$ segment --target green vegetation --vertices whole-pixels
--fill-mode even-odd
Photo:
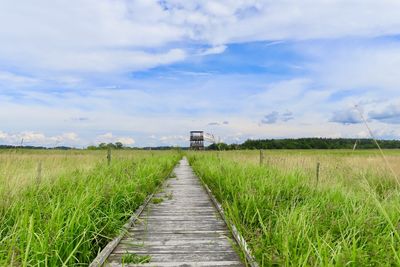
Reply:
[[[168,200],[172,200],[173,198],[173,194],[174,193],[170,192],[165,195],[165,196]]]
[[[0,266],[55,266],[85,264],[91,262],[100,250],[116,235],[133,211],[137,209],[147,196],[157,188],[169,174],[181,156],[175,152],[163,152],[151,153],[144,151],[114,151],[110,167],[106,163],[106,153],[102,151],[45,151],[5,150],[0,153]]]
[[[154,197],[153,199],[152,197],[152,203],[155,204],[159,204],[164,201],[163,200],[162,198],[158,198]]]
[[[113,149],[123,149],[124,147],[122,143],[121,142],[117,142],[115,143],[101,143],[97,146],[88,146],[87,149],[90,150],[102,150],[110,148]]]
[[[363,151],[359,152],[345,151],[310,151],[266,151],[264,161],[260,167],[258,151],[221,152],[217,154],[212,152],[190,153],[189,159],[197,174],[202,178],[222,204],[228,219],[232,221],[243,235],[261,266],[400,266],[400,189],[398,180],[387,169],[382,159],[376,155],[376,151]],[[400,172],[400,151],[389,151],[387,159],[397,176]],[[316,162],[321,162],[321,175],[317,183],[316,179]]]
[[[207,149],[214,150],[227,150],[250,149],[352,149],[355,147],[359,149],[373,149],[377,148],[375,142],[371,139],[359,139],[337,138],[301,138],[299,139],[275,139],[253,140],[248,140],[241,144],[234,144],[228,145],[224,143],[214,144],[210,145]],[[380,146],[385,149],[400,149],[400,141],[396,140],[378,140]]]
[[[400,163],[400,150],[385,150],[387,165],[376,150],[351,150],[265,150],[260,161],[260,152],[255,150],[207,152],[189,152],[188,157],[197,174],[204,180],[224,207],[227,218],[234,223],[247,241],[260,265],[309,266],[400,266]],[[173,177],[171,170],[182,156],[180,151],[151,151],[113,150],[111,165],[107,165],[106,150],[35,150],[13,149],[0,151],[0,266],[63,266],[84,265],[92,261],[97,254],[116,234],[132,213],[168,176]],[[127,253],[123,258],[124,263],[146,263],[151,257]],[[316,162],[320,163],[320,172],[317,181],[316,174]],[[153,198],[153,203],[161,203],[163,198]],[[172,194],[165,194],[165,199],[173,199]]]
[[[125,264],[138,264],[149,263],[151,259],[151,256],[147,255],[140,255],[129,253],[127,253],[122,256],[122,263]]]

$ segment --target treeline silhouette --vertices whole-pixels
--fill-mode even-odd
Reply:
[[[358,149],[376,149],[377,145],[373,139],[362,139],[340,138],[301,138],[297,139],[270,139],[248,140],[241,144],[230,144],[230,145],[223,143],[209,145],[207,149],[214,150],[226,150],[249,149],[353,149],[354,147]],[[377,140],[382,149],[400,149],[400,140]]]

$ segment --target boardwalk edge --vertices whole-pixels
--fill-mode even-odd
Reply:
[[[229,221],[228,221],[226,217],[222,206],[214,196],[212,192],[204,181],[196,174],[197,178],[198,177],[214,205],[217,209],[220,215],[225,222],[231,230],[233,236],[236,242],[244,253],[249,265],[252,267],[259,267],[259,266],[254,257],[245,240],[237,229],[235,225]]]
[[[89,267],[101,267],[106,261],[109,256],[112,252],[117,246],[126,233],[127,233],[129,228],[135,225],[135,223],[142,213],[147,206],[151,199],[152,199],[156,192],[158,192],[160,188],[162,188],[176,168],[180,163],[178,163],[171,172],[167,175],[162,183],[155,189],[153,193],[146,197],[145,201],[143,203],[133,214],[123,226],[120,232],[120,234],[107,244],[90,264]]]

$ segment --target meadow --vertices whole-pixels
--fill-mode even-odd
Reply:
[[[400,266],[400,182],[400,150],[385,150],[386,162],[377,150],[264,150],[262,159],[258,150],[243,150],[241,151],[187,152],[186,155],[198,176],[208,185],[225,210],[228,220],[234,223],[249,245],[260,266]],[[132,213],[162,183],[182,156],[182,152],[172,151],[145,151],[113,150],[111,164],[107,165],[106,150],[89,151],[81,150],[60,151],[56,150],[0,150],[0,266],[85,266],[92,261],[99,251],[113,238]],[[317,163],[320,171],[317,177]]]
[[[265,150],[263,158],[260,163],[260,152],[256,150],[240,151],[189,153],[188,157],[196,173],[206,183],[223,206],[228,219],[233,222],[246,240],[259,264],[265,266],[400,266],[400,189],[399,185],[400,169],[400,150],[385,151],[387,164],[382,158],[378,150],[353,151],[349,150]],[[317,178],[317,163],[321,165]]]
[[[67,266],[88,265],[102,248],[113,238],[132,213],[142,204],[146,197],[156,189],[170,173],[181,156],[177,151],[158,152],[125,150],[113,151],[111,165],[107,164],[106,151],[95,151],[73,150],[69,151],[27,150],[12,150],[0,150],[0,266]]]

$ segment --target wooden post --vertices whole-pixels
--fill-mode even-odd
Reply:
[[[42,163],[40,160],[37,167],[37,171],[36,182],[38,186],[41,182],[42,170]]]
[[[316,183],[318,186],[320,171],[320,162],[317,162],[316,171]]]
[[[262,166],[264,162],[264,154],[263,150],[260,150],[259,161],[260,166]]]
[[[111,148],[109,145],[107,153],[107,160],[109,166],[111,163]]]

